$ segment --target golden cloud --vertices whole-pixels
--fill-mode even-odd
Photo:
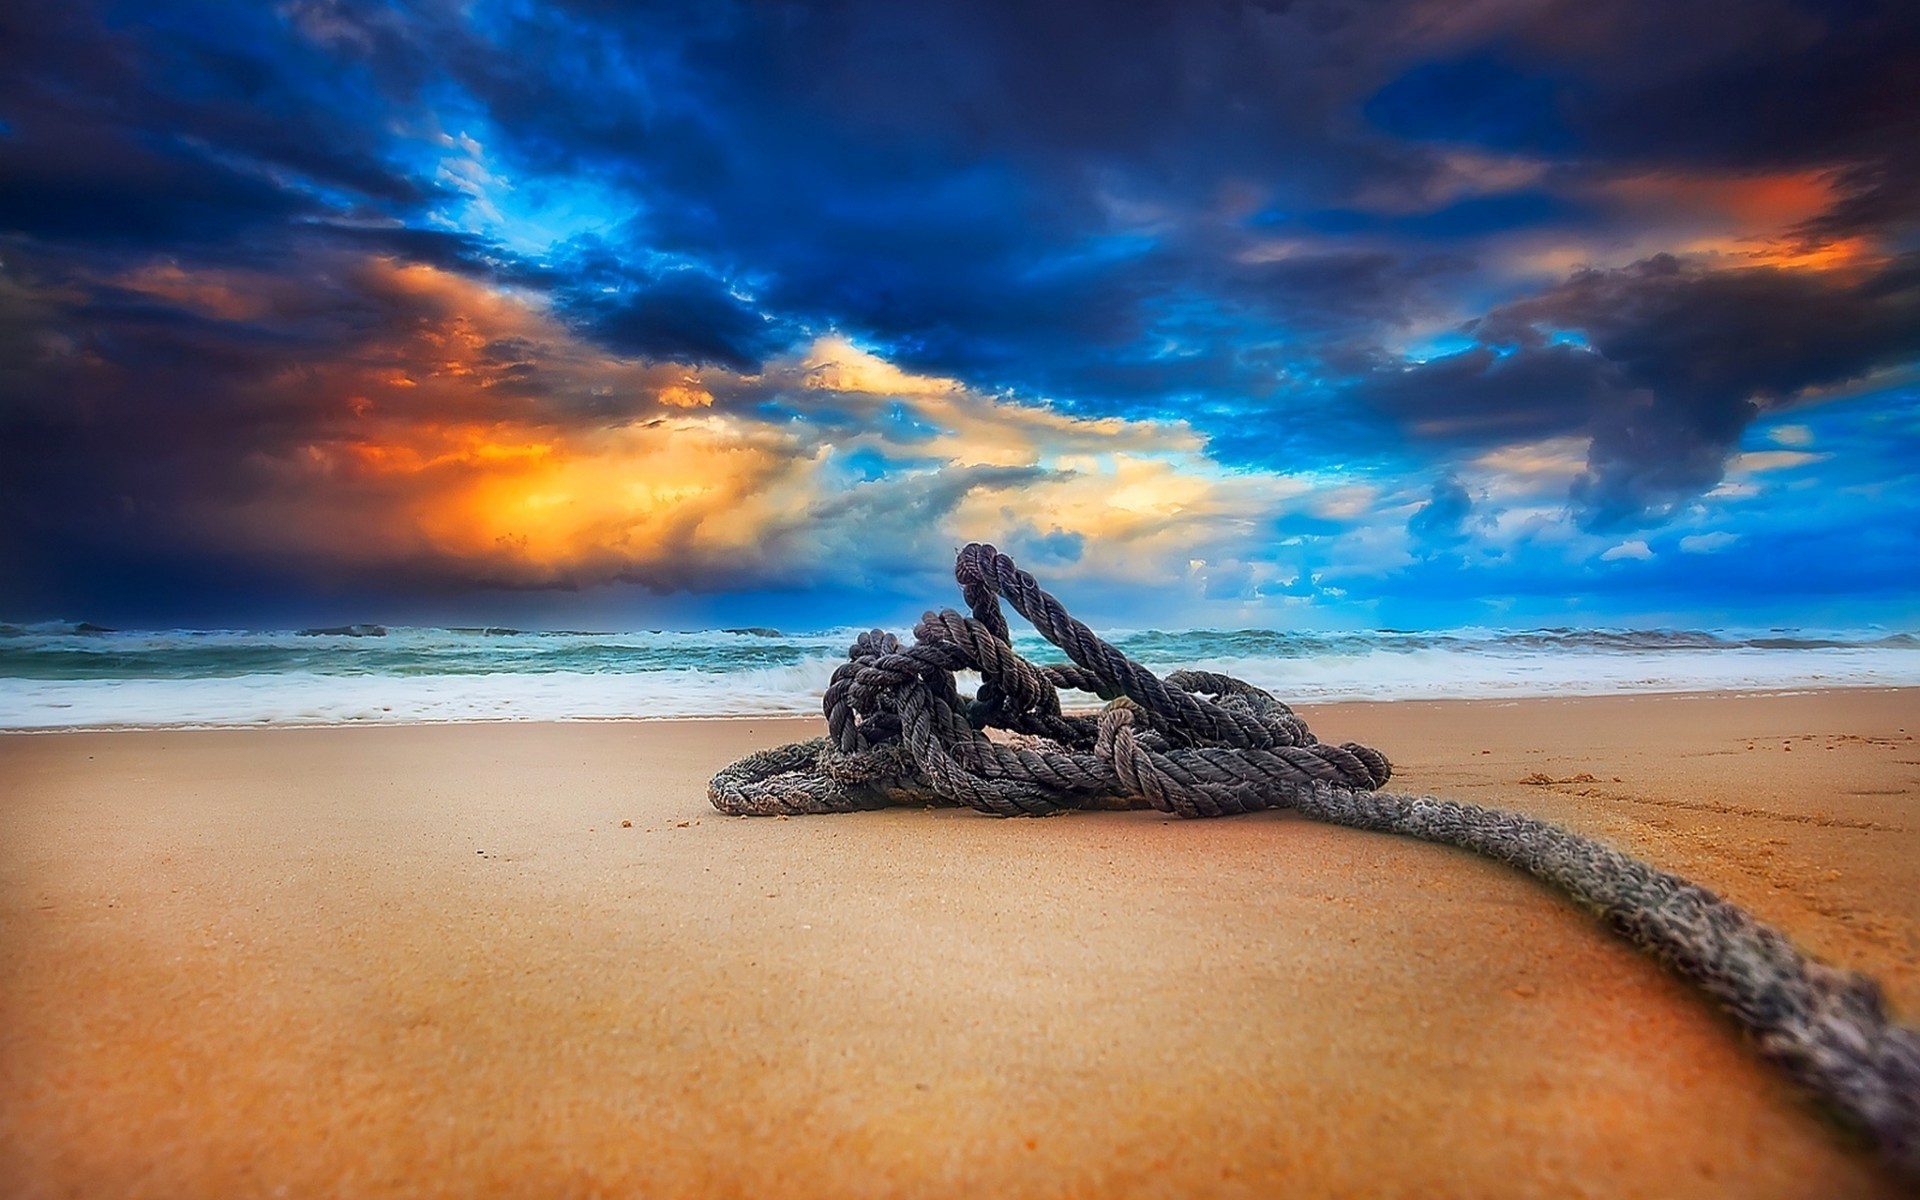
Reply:
[[[586,586],[621,578],[664,586],[789,577],[826,568],[856,569],[884,543],[939,554],[965,537],[997,538],[1016,549],[1025,537],[1079,535],[1101,549],[1090,570],[1177,573],[1196,548],[1239,535],[1310,488],[1301,478],[1226,470],[1209,458],[1202,438],[1183,422],[1085,418],[906,370],[840,336],[822,337],[750,375],[619,358],[576,334],[537,296],[433,268],[374,259],[353,267],[358,292],[394,314],[338,360],[300,363],[272,381],[270,402],[307,416],[307,433],[287,452],[258,455],[249,465],[250,497],[193,514],[204,529],[236,549],[274,549],[321,569],[403,570],[524,586]],[[172,270],[145,277],[142,285],[221,312],[259,314],[290,302],[266,279],[200,278]],[[889,465],[874,478],[851,476],[844,464],[859,450]],[[801,415],[770,419],[762,406],[777,398]],[[808,419],[808,397],[833,409],[834,419]],[[888,427],[903,420],[914,432],[905,444]]]

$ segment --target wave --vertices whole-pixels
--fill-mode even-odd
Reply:
[[[814,715],[838,658],[822,657],[787,666],[752,668],[726,674],[688,670],[630,674],[552,671],[539,674],[325,675],[302,671],[221,678],[21,681],[0,689],[0,730],[397,724],[485,721],[596,720],[657,717]]]
[[[851,629],[792,634],[761,628],[684,632],[519,631],[500,628],[387,627],[384,636],[284,631],[200,630],[120,631],[76,623],[0,626],[0,729],[366,724],[488,720],[583,720],[649,717],[814,715],[830,674],[855,636]],[[1481,630],[1310,633],[1258,630],[1148,630],[1114,634],[1120,649],[1160,671],[1187,665],[1241,676],[1289,700],[1426,699],[1702,690],[1789,690],[1827,687],[1920,686],[1920,637],[1904,631]],[[1029,631],[1015,635],[1017,648],[1036,661],[1062,661],[1060,652]]]

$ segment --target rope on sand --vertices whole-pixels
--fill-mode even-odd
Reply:
[[[1322,744],[1288,706],[1259,688],[1223,675],[1185,670],[1158,677],[1097,636],[994,546],[975,543],[960,551],[955,572],[971,617],[949,610],[924,614],[911,647],[879,629],[860,635],[824,694],[829,736],[749,755],[712,777],[709,798],[722,812],[744,815],[811,814],[907,805],[964,805],[999,816],[1043,816],[1081,808],[1150,808],[1184,817],[1214,817],[1288,806],[1315,820],[1456,846],[1510,863],[1558,888],[1632,943],[1717,1000],[1750,1033],[1760,1053],[1868,1136],[1898,1173],[1920,1181],[1920,1031],[1892,1022],[1875,980],[1808,959],[1782,934],[1710,891],[1588,838],[1531,817],[1434,798],[1383,793],[1391,768],[1381,752],[1358,744]],[[1001,598],[1068,656],[1073,665],[1034,665],[1014,652]],[[1088,691],[1109,702],[1094,715],[1063,712],[1061,689]],[[975,670],[983,683],[970,699],[958,693],[954,672]],[[989,727],[1017,735],[1002,741],[988,739]]]

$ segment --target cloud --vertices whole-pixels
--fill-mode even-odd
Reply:
[[[1653,558],[1653,553],[1644,540],[1634,539],[1617,544],[1605,550],[1598,556],[1601,561],[1636,560],[1645,560]]]
[[[1735,472],[1744,476],[1769,471],[1783,470],[1808,465],[1826,460],[1830,455],[1794,450],[1771,450],[1740,453],[1730,459],[1729,467]]]
[[[1785,0],[1719,1],[1684,6],[1612,5],[1602,11],[1566,3],[1486,10],[1480,18],[1490,25],[1452,53],[1414,64],[1373,93],[1364,111],[1381,128],[1405,136],[1514,153],[1546,154],[1622,171],[1722,169],[1752,175],[1784,170],[1835,170],[1840,194],[1800,226],[1807,236],[1827,238],[1910,227],[1920,207],[1910,203],[1920,179],[1909,152],[1920,122],[1907,98],[1920,22],[1911,5],[1885,0],[1814,8]]]
[[[1711,531],[1706,533],[1681,537],[1677,545],[1683,553],[1696,554],[1707,554],[1717,552],[1735,544],[1740,540],[1740,535],[1726,531]]]
[[[295,221],[353,213],[362,206],[409,213],[433,192],[388,160],[387,138],[379,125],[333,119],[358,96],[359,70],[333,68],[320,54],[302,54],[279,36],[278,21],[266,7],[201,14],[207,19],[157,22],[137,32],[105,21],[90,6],[27,1],[10,7],[6,35],[9,83],[3,97],[7,130],[0,146],[0,227],[50,240],[179,247],[231,241]],[[262,58],[258,46],[274,46],[277,62]]]
[[[766,358],[790,345],[799,331],[765,316],[713,277],[690,267],[669,271],[624,289],[588,295],[574,301],[571,308],[578,327],[615,352],[651,360],[720,366],[744,373],[753,374]]]
[[[1365,116],[1383,130],[1403,137],[1504,150],[1521,150],[1549,153],[1569,149],[1574,141],[1561,113],[1560,87],[1553,78],[1521,70],[1491,57],[1472,56],[1458,61],[1421,63],[1374,94],[1365,104]]]
[[[1418,364],[1380,368],[1354,391],[1357,399],[1392,416],[1417,439],[1482,444],[1578,433],[1590,437],[1586,469],[1571,485],[1570,496],[1589,529],[1659,525],[1685,503],[1720,484],[1742,433],[1762,412],[1788,404],[1805,391],[1848,383],[1920,355],[1920,258],[1896,257],[1871,270],[1827,272],[1769,267],[1718,270],[1659,255],[1624,269],[1580,272],[1540,295],[1497,307],[1469,328],[1478,344],[1470,350]]]
[[[1434,482],[1429,500],[1414,511],[1407,524],[1408,532],[1418,541],[1437,546],[1452,544],[1465,539],[1465,522],[1473,509],[1471,496],[1457,477],[1448,476]]]
[[[956,380],[907,372],[844,339],[822,338],[742,372],[723,366],[686,367],[618,354],[578,333],[542,293],[485,283],[426,264],[359,258],[333,248],[315,251],[296,273],[151,267],[105,280],[62,300],[15,289],[12,326],[41,358],[27,402],[0,415],[10,507],[31,539],[77,543],[113,559],[142,546],[187,558],[253,563],[280,575],[420,593],[478,587],[581,589],[621,582],[706,593],[830,578],[858,587],[937,569],[960,540],[986,536],[1072,573],[1160,573],[1306,485],[1283,478],[1227,473],[1207,458],[1200,437],[1180,424],[1079,417],[976,392]],[[904,443],[888,433],[890,420],[924,431]],[[88,331],[80,344],[58,335],[68,324]]]
[[[1741,449],[1754,420],[1794,419],[1895,379],[1918,362],[1910,77],[1919,30],[1910,4],[1620,4],[1248,3],[716,6],[103,3],[26,0],[0,12],[0,486],[27,575],[105,580],[144,554],[149,579],[220,586],[249,571],[323,588],[335,572],[405,595],[477,587],[784,588],[829,564],[872,579],[981,531],[1089,581],[1131,572],[1236,600],[1320,595],[1305,558],[1352,595],[1414,562],[1430,581],[1456,558],[1585,563],[1602,541],[1760,506],[1812,443]],[[1878,452],[1821,436],[1822,482],[1857,480]]]

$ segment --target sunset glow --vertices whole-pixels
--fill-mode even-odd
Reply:
[[[1114,602],[1195,622],[1410,623],[1549,617],[1568,594],[1624,620],[1696,613],[1795,622],[1907,619],[1918,505],[1920,321],[1910,123],[1888,115],[1913,20],[1890,9],[1816,18],[1789,5],[1742,9],[1744,67],[1678,35],[1657,5],[1576,14],[1402,4],[1386,40],[1316,7],[1165,12],[1104,28],[1043,62],[1024,20],[865,7],[769,33],[753,9],[684,23],[664,10],[618,15],[483,4],[436,10],[301,3],[148,22],[79,4],[18,23],[16,81],[0,94],[0,368],[8,614],[183,620],[204,602],[240,620],[503,604],[528,620],[786,606],[912,611],[960,541],[989,538]],[[904,74],[847,29],[943,52]],[[87,101],[60,80],[74,62],[103,63]],[[1783,566],[1816,545],[1830,568],[1810,575]],[[1632,53],[1651,38],[1671,48],[1657,68]]]

